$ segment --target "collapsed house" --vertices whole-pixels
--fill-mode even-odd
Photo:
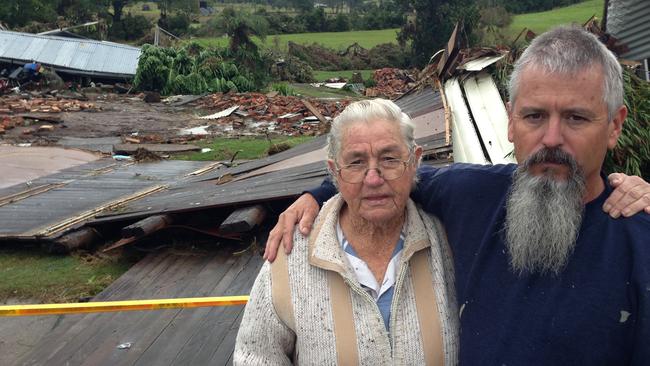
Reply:
[[[212,238],[214,251],[196,256],[177,256],[158,250],[146,257],[92,301],[100,301],[146,298],[239,295],[248,293],[263,260],[255,250],[242,250],[263,239],[271,218],[303,191],[319,184],[328,174],[325,162],[325,136],[266,158],[234,166],[226,162],[161,161],[138,164],[102,159],[34,180],[28,185],[18,185],[0,190],[0,241],[9,242],[42,243],[49,251],[60,253],[109,241],[99,249],[107,252],[135,245],[152,237],[167,238],[174,233],[187,236],[199,235]],[[45,362],[55,364],[91,359],[94,364],[228,364],[231,360],[237,328],[243,312],[243,306],[214,308],[163,310],[143,312],[105,313],[65,316],[55,329],[44,336],[36,347],[21,360],[28,363]],[[428,84],[412,90],[395,101],[414,120],[416,142],[423,147],[424,164],[443,166],[452,163],[452,156],[463,156],[464,161],[495,162],[503,161],[496,136],[505,136],[505,119],[495,128],[474,129],[474,118],[482,119],[496,103],[504,104],[490,86],[484,90],[482,69],[470,71],[456,67],[458,71],[443,83],[451,87],[443,92]],[[225,241],[243,243],[236,253],[219,244]],[[470,131],[453,132],[462,125]]]
[[[35,62],[50,67],[58,73],[74,76],[93,77],[104,79],[132,79],[135,75],[141,50],[140,48],[111,42],[46,35],[40,35],[0,30],[0,63],[21,67],[25,64]]]
[[[236,165],[226,162],[161,161],[138,164],[102,159],[32,181],[28,186],[18,185],[0,190],[0,241],[39,242],[53,252],[65,252],[104,243],[100,250],[107,252],[131,246],[157,235],[164,238],[174,232],[213,237],[216,248],[221,240],[245,243],[240,249],[259,248],[248,243],[262,241],[270,218],[284,209],[288,202],[306,190],[319,184],[328,174],[325,163],[325,137],[321,136],[307,143],[263,159]],[[463,50],[456,28],[446,49],[435,58],[418,85],[395,100],[416,124],[415,138],[424,150],[422,163],[441,167],[453,162],[488,163],[513,163],[512,144],[507,141],[507,114],[502,96],[492,75],[499,63],[509,56],[507,52],[491,49]],[[242,307],[195,310],[165,310],[124,314],[91,314],[76,318],[66,317],[60,327],[46,337],[24,361],[62,364],[70,361],[91,360],[93,364],[228,364],[231,360],[237,328],[242,315]],[[202,254],[202,258],[183,258],[157,253],[147,257],[94,300],[116,300],[141,297],[235,295],[248,293],[262,261],[254,249],[235,252],[222,250],[217,254]],[[218,104],[217,116],[224,118],[238,108]]]

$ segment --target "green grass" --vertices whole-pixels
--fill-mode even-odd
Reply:
[[[577,23],[581,25],[594,15],[598,18],[602,19],[604,4],[604,0],[589,0],[580,3],[543,12],[523,14],[514,16],[512,24],[508,28],[508,34],[513,38],[517,36],[523,28],[528,28],[538,34],[542,33],[554,26],[565,24]]]
[[[341,89],[336,89],[324,87],[314,87],[309,84],[291,84],[292,87],[298,95],[314,98],[332,98],[336,99],[347,98],[358,98],[361,97],[353,92]]]
[[[347,79],[351,79],[354,72],[360,72],[364,81],[372,77],[374,70],[355,70],[333,71],[324,71],[318,70],[320,71],[314,71],[314,77],[319,81],[324,81],[328,79],[338,77],[342,77]]]
[[[230,160],[235,152],[239,151],[235,159],[257,159],[267,156],[267,152],[269,147],[269,141],[264,137],[243,137],[234,139],[222,138],[218,138],[210,140],[199,141],[195,144],[203,148],[210,148],[213,150],[204,154],[200,152],[174,155],[173,158],[177,160],[209,161]],[[286,143],[292,147],[310,140],[314,137],[308,136],[300,136],[298,137],[281,137],[272,139],[274,144]]]
[[[364,48],[369,49],[379,44],[386,43],[397,43],[397,29],[385,29],[383,30],[337,32],[308,33],[275,35],[268,36],[264,42],[255,37],[254,39],[256,43],[269,48],[279,48],[285,50],[289,41],[300,44],[308,44],[317,43],[333,49],[342,50],[356,42]],[[212,37],[208,38],[197,38],[191,39],[206,47],[223,47],[227,45],[229,40],[227,37]]]
[[[124,273],[133,264],[125,259],[102,258],[89,255],[49,255],[40,251],[28,250],[0,249],[0,302],[9,298],[30,299],[47,303],[52,302],[77,302],[81,298],[94,296]]]

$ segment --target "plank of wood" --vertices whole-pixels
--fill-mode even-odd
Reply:
[[[20,114],[19,116],[25,119],[29,119],[33,120],[44,121],[54,123],[62,123],[63,121],[61,118],[55,115],[47,114]]]
[[[232,307],[228,308],[214,309],[213,317],[219,321],[213,322],[211,331],[205,335],[200,348],[195,352],[190,360],[189,364],[201,365],[210,363],[222,343],[227,344],[233,340],[227,338],[229,335],[236,336],[236,332],[232,334],[231,329],[242,311]],[[241,272],[237,274],[236,278],[229,287],[226,293],[236,293],[249,292],[256,277],[263,260],[260,256],[254,255],[246,266]],[[221,352],[223,360],[214,364],[226,364],[228,356],[226,357],[227,352]]]
[[[226,335],[223,340],[216,349],[209,363],[207,364],[214,365],[232,365],[232,359],[233,357],[237,334],[244,314],[244,309],[241,310],[235,321],[232,324]]]
[[[212,322],[218,320],[212,316],[213,308],[203,308],[201,309],[183,309],[170,323],[147,349],[138,360],[137,365],[170,365],[180,352],[188,343],[194,334],[200,329],[200,325],[206,322]],[[214,287],[215,279],[222,277],[233,268],[236,258],[228,258],[229,265],[225,265],[224,261],[226,258],[217,256],[211,260],[208,266],[200,273],[196,276],[196,282],[205,284],[207,285],[197,292],[201,295],[214,295]],[[243,308],[239,306],[235,308]]]
[[[207,314],[206,318],[211,320],[196,325],[196,327],[176,356],[171,364],[174,365],[182,365],[207,364],[194,362],[196,360],[209,360],[215,348],[211,345],[220,343],[223,338],[223,329],[228,327],[221,321],[221,317],[229,314],[237,310],[233,308],[224,308],[220,309],[214,308]],[[239,276],[247,267],[255,267],[255,273],[259,271],[259,266],[251,265],[252,256],[242,256],[235,258],[238,263],[227,273],[212,291],[216,294],[228,293],[238,284]]]
[[[318,118],[320,122],[327,124],[328,122],[326,118],[320,113],[318,109],[313,106],[308,100],[304,99],[302,101],[305,106],[312,114]]]
[[[222,223],[218,229],[222,232],[229,233],[237,233],[248,232],[263,222],[266,217],[266,210],[263,206],[258,204],[259,205],[255,205],[237,209],[230,214]]]
[[[142,148],[152,152],[161,153],[188,152],[193,151],[197,151],[201,149],[199,146],[187,144],[119,144],[113,145],[113,151],[118,154],[132,154],[136,152],[139,148]]]

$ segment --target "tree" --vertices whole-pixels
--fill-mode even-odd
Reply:
[[[252,40],[252,36],[258,36],[263,41],[268,33],[269,25],[265,18],[257,14],[252,14],[242,11],[236,11],[232,6],[224,9],[219,19],[218,26],[229,36],[230,40],[229,46],[230,50],[234,52],[240,49],[253,50],[257,50],[257,47]]]
[[[111,14],[113,19],[113,22],[116,23],[120,22],[122,17],[124,7],[128,4],[129,0],[111,0],[110,2],[113,8],[113,13]]]
[[[438,50],[444,48],[456,22],[463,21],[467,34],[458,36],[465,36],[473,40],[472,32],[479,18],[478,8],[473,0],[401,0],[403,8],[415,12],[415,21],[407,21],[398,34],[398,38],[401,44],[411,41],[413,63],[421,67],[426,65],[430,57]]]
[[[54,8],[50,2],[41,0],[22,0],[20,1],[8,1],[0,7],[0,22],[4,23],[10,28],[23,26],[32,21],[41,22],[46,23],[56,19],[56,13]]]
[[[194,1],[182,0],[159,0],[158,5],[161,12],[160,18],[163,20],[167,17],[168,13],[175,11],[180,12],[186,14],[190,14],[197,10],[196,4]]]
[[[313,10],[313,0],[289,0],[289,2],[294,9],[302,13],[304,13],[309,12],[312,8]]]
[[[303,15],[305,20],[306,29],[310,32],[324,32],[328,31],[328,24],[326,15],[323,8],[315,8],[311,11]]]
[[[64,17],[68,24],[73,25],[93,20],[96,20],[97,13],[100,13],[107,8],[107,2],[88,0],[56,0],[53,5],[57,14],[60,16]]]

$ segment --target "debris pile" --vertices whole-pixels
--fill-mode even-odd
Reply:
[[[406,70],[402,70],[394,68],[381,68],[383,69],[378,69],[373,72],[373,78],[376,84],[374,87],[366,88],[365,95],[369,97],[383,97],[393,99],[401,95],[413,87],[416,79]]]
[[[63,99],[54,97],[34,98],[26,99],[20,96],[4,96],[0,101],[0,114],[31,113],[50,113],[83,111],[95,111],[99,109],[92,103],[71,99]]]
[[[328,101],[316,100],[305,100],[292,96],[283,96],[272,93],[267,94],[255,93],[238,94],[230,93],[225,94],[219,93],[202,98],[201,107],[211,110],[215,110],[218,112],[203,118],[213,120],[221,127],[230,130],[240,130],[245,128],[254,132],[276,131],[286,135],[313,135],[326,132],[328,125],[328,121],[340,113],[350,102],[349,100]]]

